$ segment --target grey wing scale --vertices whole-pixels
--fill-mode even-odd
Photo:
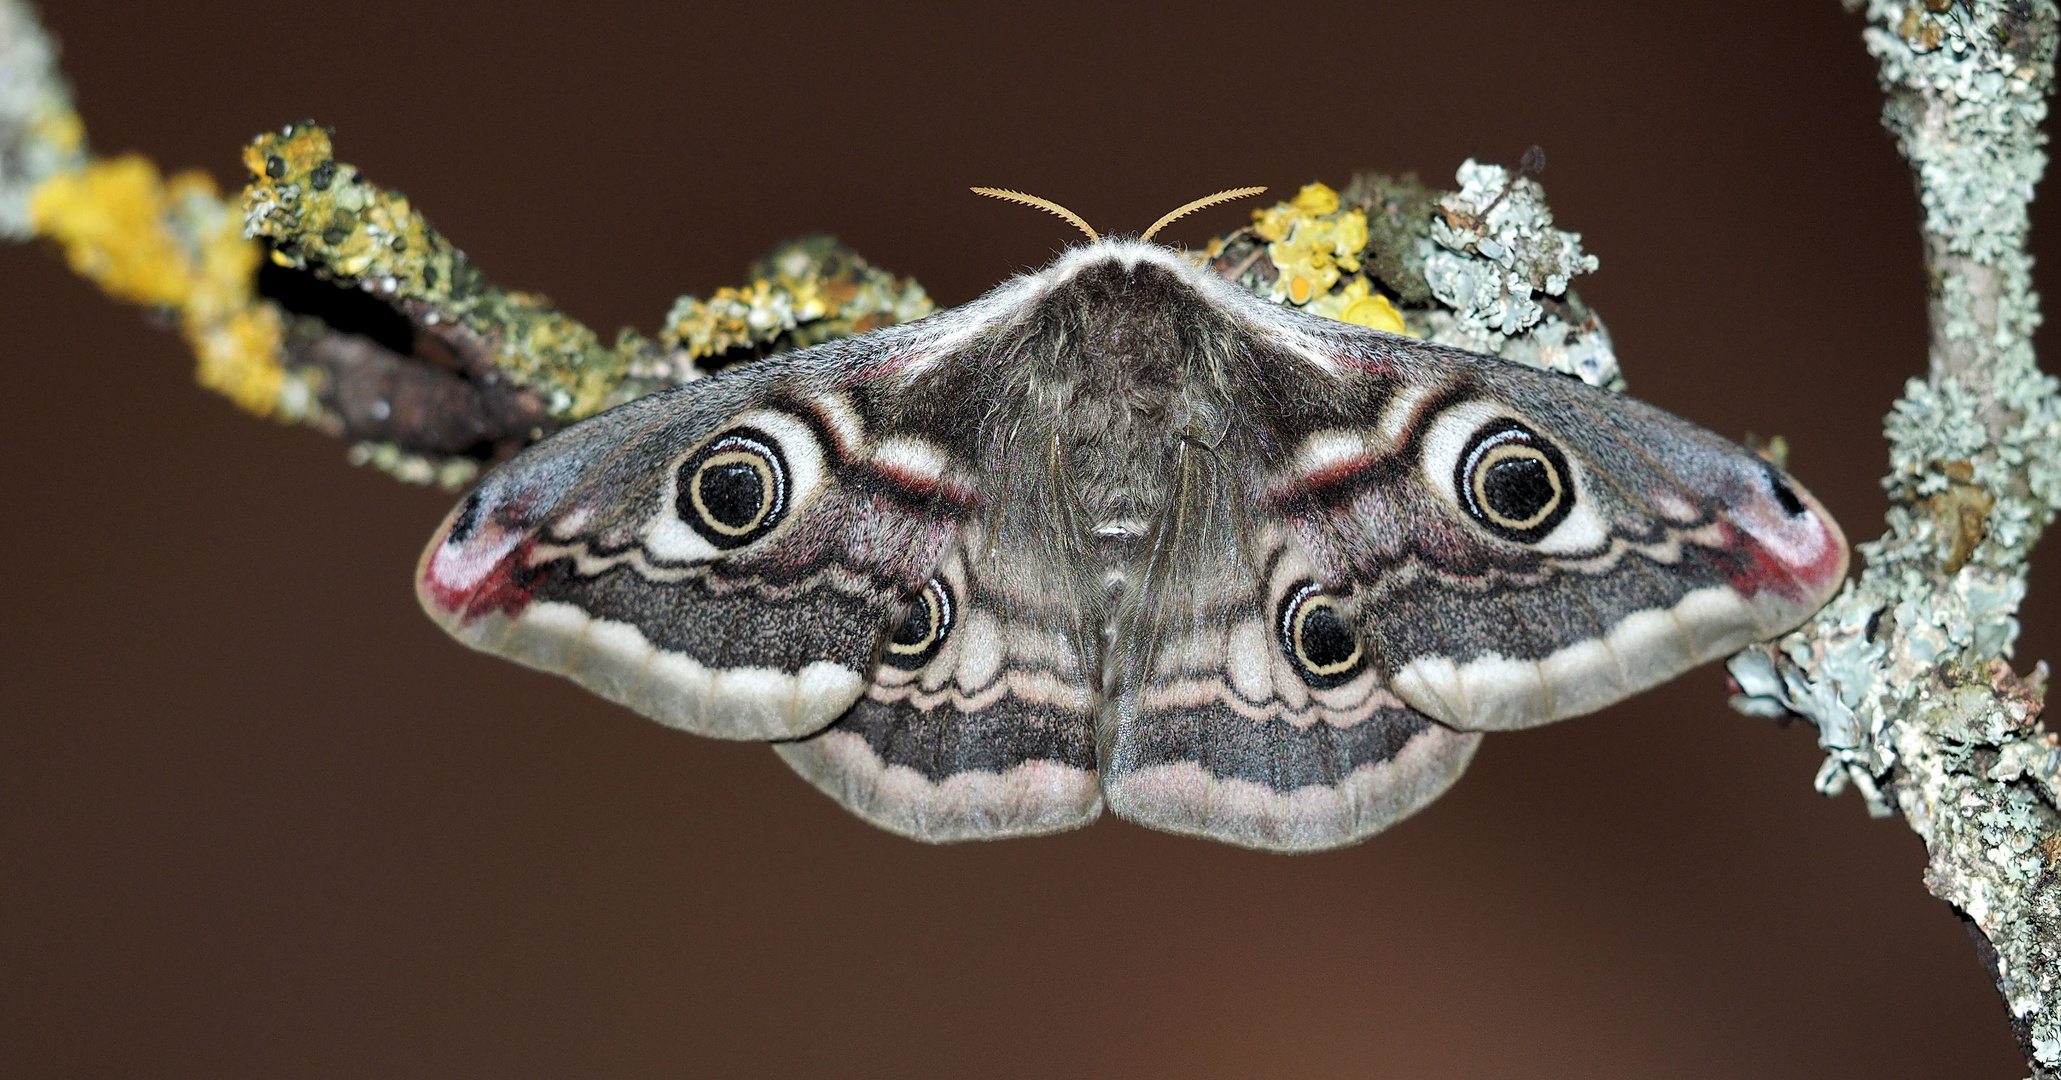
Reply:
[[[881,375],[898,363],[893,337],[820,349],[808,365],[779,357],[613,411],[534,448],[490,476],[451,514],[423,557],[417,591],[430,614],[464,642],[572,680],[666,724],[717,737],[768,740],[804,778],[871,822],[931,841],[1052,832],[1088,823],[1102,808],[1092,733],[1098,700],[1080,644],[1083,619],[1070,563],[1052,549],[1051,484],[1000,479],[1009,497],[986,498],[970,444],[934,436],[929,403]]]
[[[861,701],[825,733],[778,747],[783,758],[810,782],[870,822],[904,835],[935,841],[1041,834],[1082,826],[1100,814],[1103,804],[1094,728],[1102,704],[1094,594],[1083,586],[1095,576],[1081,549],[1050,416],[1022,408],[1008,386],[1021,372],[975,351],[981,362],[935,376],[958,393],[929,392],[934,427],[958,434],[951,451],[974,462],[983,504],[962,523],[953,550],[886,646]]]
[[[1230,331],[1207,440],[1189,437],[1159,486],[1166,496],[1114,622],[1103,733],[1105,793],[1113,814],[1157,827],[1273,850],[1312,850],[1355,842],[1434,799],[1465,767],[1483,730],[1524,727],[1592,711],[1801,621],[1836,589],[1845,569],[1845,542],[1820,506],[1778,469],[1729,442],[1660,411],[1559,376],[1274,309],[1253,318],[1294,336],[1298,348],[1280,349],[1261,332]]]

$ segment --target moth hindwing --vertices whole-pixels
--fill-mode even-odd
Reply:
[[[1656,409],[1555,375],[1267,304],[1149,243],[1099,240],[966,306],[916,322],[768,359],[626,405],[545,440],[488,475],[450,515],[422,558],[417,590],[429,614],[463,642],[572,679],[665,724],[716,737],[769,741],[801,775],[870,822],[926,841],[1036,834],[1085,825],[1103,810],[1158,828],[1274,850],[1318,850],[1358,841],[1424,806],[1460,774],[1484,731],[1526,727],[1593,710],[1799,623],[1832,594],[1846,571],[1846,545],[1835,523],[1799,484],[1739,446]]]

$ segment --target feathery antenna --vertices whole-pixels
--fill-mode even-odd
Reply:
[[[1051,201],[1012,190],[973,186],[970,190],[977,194],[1020,203],[1055,214],[1079,228],[1092,243],[1100,239],[1095,230],[1077,214]]]
[[[1160,230],[1174,221],[1188,214],[1217,204],[1258,194],[1268,190],[1263,186],[1228,189],[1188,203],[1164,215],[1141,235],[1140,241],[1148,241]]]

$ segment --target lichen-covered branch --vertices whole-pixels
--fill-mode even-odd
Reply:
[[[23,240],[35,234],[29,210],[31,192],[50,176],[80,168],[85,162],[83,125],[74,109],[68,89],[58,73],[55,46],[25,5],[9,0],[0,3],[0,238]]]
[[[1571,277],[1597,269],[1598,259],[1581,251],[1579,235],[1554,229],[1542,187],[1528,174],[1543,168],[1543,155],[1535,150],[1524,174],[1469,160],[1458,169],[1459,191],[1440,193],[1424,187],[1414,176],[1359,175],[1341,192],[1320,183],[1305,186],[1294,199],[1253,213],[1253,225],[1218,238],[1199,255],[1221,274],[1260,296],[1339,320],[1463,347],[1560,372],[1615,390],[1624,385],[1607,331],[1569,287]]]
[[[1808,625],[1774,645],[1747,651],[1730,662],[1744,712],[1803,714],[1816,724],[1828,755],[1816,782],[1828,795],[1853,784],[1877,814],[1900,812],[1928,846],[1927,887],[1971,920],[2033,1069],[2041,1077],[2061,1076],[2061,744],[2039,721],[2047,675],[2043,662],[2022,679],[2009,665],[2030,549],[2061,503],[2061,395],[2035,364],[2031,336],[2040,319],[2026,247],[2029,203],[2045,165],[2043,123],[2054,72],[2056,10],[2051,0],[1866,0],[1866,46],[1878,61],[1887,100],[1883,119],[1916,174],[1932,289],[1930,371],[1909,383],[1886,422],[1890,453],[1888,532],[1860,548],[1868,563],[1862,576]]]
[[[536,295],[494,286],[399,193],[380,188],[334,157],[328,131],[307,123],[258,136],[243,154],[252,178],[240,201],[224,199],[202,171],[167,177],[142,156],[94,157],[56,64],[56,48],[24,2],[0,0],[0,238],[53,240],[75,270],[116,299],[161,311],[194,349],[200,382],[255,414],[309,425],[353,441],[351,457],[412,481],[461,486],[485,463],[513,452],[564,424],[731,363],[926,315],[933,307],[919,284],[878,270],[832,239],[819,236],[780,247],[753,269],[750,285],[676,302],[656,340],[626,329],[610,344]]]
[[[610,343],[539,296],[496,287],[400,193],[379,186],[336,157],[329,131],[305,122],[258,136],[242,153],[250,177],[237,210],[199,171],[165,179],[147,158],[89,156],[48,38],[21,0],[0,0],[0,236],[55,240],[74,268],[117,299],[165,311],[197,353],[200,382],[256,414],[310,425],[353,441],[350,457],[408,480],[463,486],[480,468],[567,423],[727,365],[927,315],[934,309],[922,286],[876,269],[830,237],[812,237],[780,247],[750,269],[750,284],[675,302],[655,339],[625,328]],[[1536,181],[1470,161],[1460,170],[1461,191],[1441,196],[1409,178],[1359,177],[1342,193],[1315,183],[1196,256],[1266,297],[1345,321],[1433,338],[1576,374],[1600,385],[1621,386],[1607,333],[1567,287],[1569,277],[1595,268],[1575,235],[1554,229]]]

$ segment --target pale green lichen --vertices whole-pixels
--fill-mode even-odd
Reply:
[[[1581,250],[1579,234],[1556,229],[1541,186],[1533,178],[1469,159],[1457,171],[1460,190],[1441,197],[1427,237],[1420,242],[1424,275],[1431,292],[1453,315],[1436,326],[1431,339],[1574,375],[1596,385],[1619,389],[1624,385],[1606,330],[1586,312],[1563,315],[1560,304],[1546,305],[1568,297],[1571,278],[1597,269],[1598,259]]]
[[[29,203],[34,190],[53,175],[82,167],[86,159],[83,128],[56,62],[57,48],[28,5],[20,0],[0,0],[0,239],[27,240],[34,234]]]
[[[1877,59],[1888,100],[1883,117],[1917,175],[1934,288],[1931,371],[1925,380],[1913,379],[1885,422],[1890,448],[1888,531],[1859,549],[1865,572],[1806,626],[1774,645],[1744,652],[1730,662],[1743,712],[1801,714],[1816,723],[1827,756],[1816,783],[1828,794],[1856,785],[1878,815],[1900,811],[1928,845],[1927,887],[1960,909],[1982,932],[1994,955],[1994,975],[2036,1073],[2061,1076],[2061,742],[2040,723],[2046,665],[2022,681],[2005,662],[2016,640],[2029,550],[2061,505],[2061,392],[2035,365],[2031,335],[2041,321],[2025,248],[2029,200],[2045,166],[2043,122],[2052,78],[2057,15],[2051,0],[1867,0],[1866,46]]]
[[[1467,320],[1506,335],[1535,325],[1544,312],[1533,299],[1534,292],[1563,295],[1572,276],[1596,270],[1598,259],[1581,251],[1578,235],[1555,229],[1539,183],[1498,166],[1468,159],[1456,173],[1461,189],[1442,198],[1432,222],[1430,241],[1438,247],[1426,254],[1426,277],[1433,294]]]

